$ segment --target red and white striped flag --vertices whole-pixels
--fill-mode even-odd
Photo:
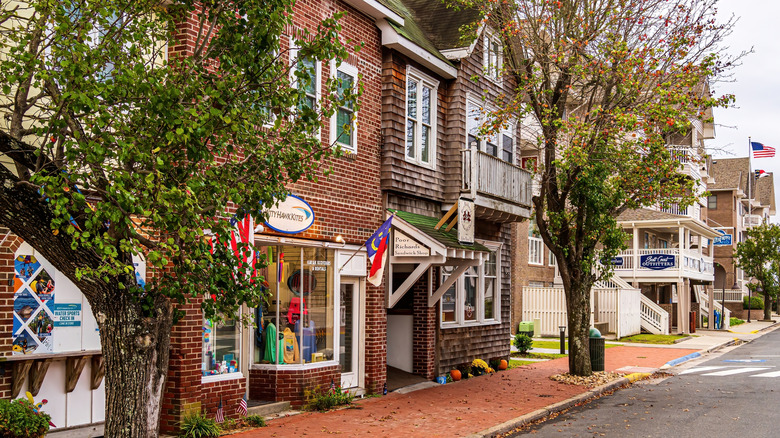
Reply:
[[[248,414],[248,408],[246,395],[244,395],[244,396],[240,402],[237,411],[240,415],[247,416]]]
[[[776,152],[774,148],[770,147],[758,142],[750,142],[753,153],[753,158],[767,158],[774,157]]]
[[[222,423],[224,420],[224,416],[222,399],[220,396],[220,401],[217,410],[215,418],[216,423]]]

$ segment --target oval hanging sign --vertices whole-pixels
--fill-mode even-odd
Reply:
[[[294,195],[287,195],[285,200],[270,208],[265,211],[267,218],[265,225],[275,231],[288,234],[296,234],[304,231],[313,225],[315,218],[314,212],[308,203],[302,199]]]

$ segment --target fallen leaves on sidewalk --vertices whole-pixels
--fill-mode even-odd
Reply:
[[[577,376],[567,373],[550,376],[552,380],[568,384],[577,385],[581,385],[593,387],[605,384],[623,377],[623,374],[612,372],[596,372],[589,376]]]

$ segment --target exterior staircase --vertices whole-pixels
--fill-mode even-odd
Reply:
[[[709,317],[710,310],[709,307],[709,298],[705,287],[701,285],[694,285],[693,288],[695,298],[699,305],[699,315],[705,317]],[[722,329],[726,330],[730,328],[730,321],[731,313],[728,308],[721,309],[721,306],[716,305],[715,310],[719,312],[724,311],[725,315],[723,319],[723,324]]]

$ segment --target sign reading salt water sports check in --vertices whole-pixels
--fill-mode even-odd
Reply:
[[[305,200],[293,195],[287,195],[286,199],[266,210],[265,214],[267,218],[265,225],[275,231],[288,234],[295,234],[303,232],[313,225],[315,218],[314,212],[311,207]]]
[[[721,234],[721,235],[713,239],[713,244],[717,246],[731,246],[732,242],[733,234],[728,234],[723,230],[715,230]]]
[[[675,267],[676,263],[676,255],[660,254],[649,254],[645,255],[640,255],[640,267],[655,270],[661,270],[669,268]]]

